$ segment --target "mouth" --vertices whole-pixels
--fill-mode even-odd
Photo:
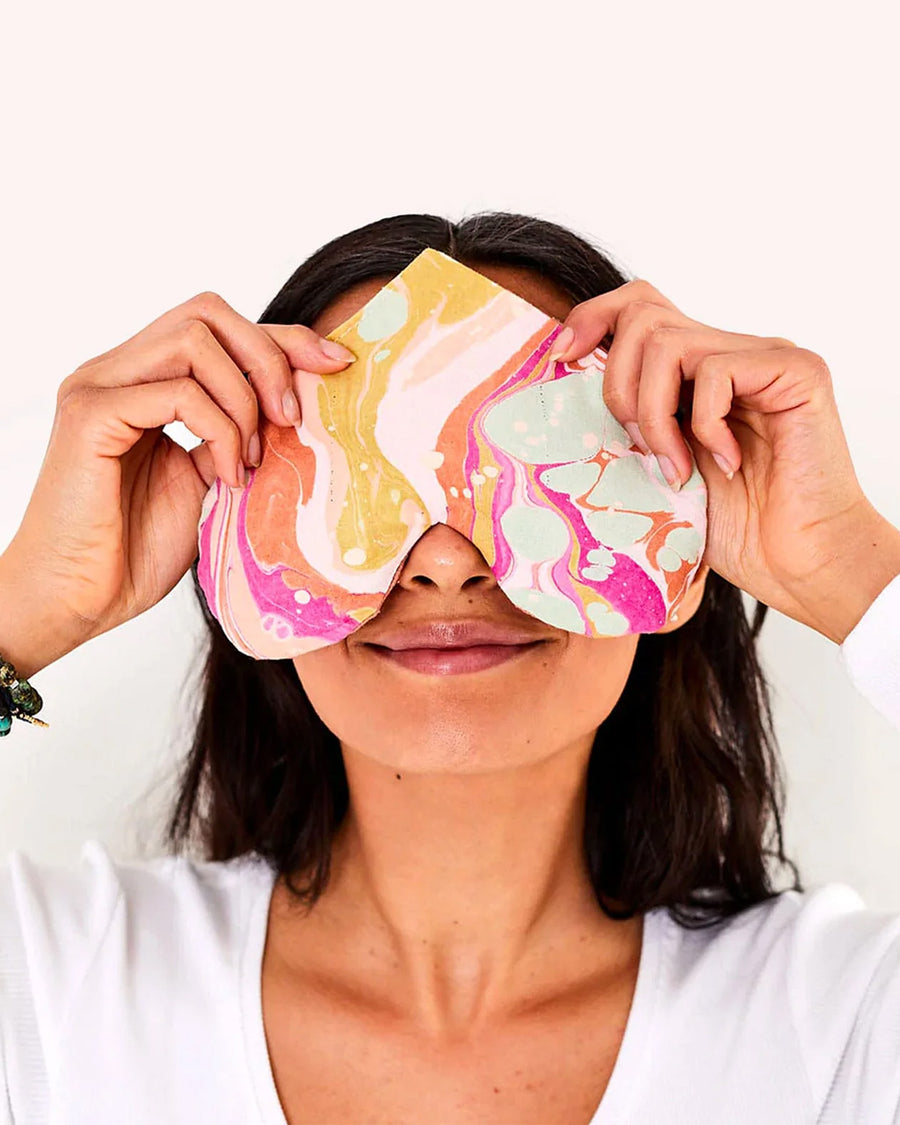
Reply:
[[[397,649],[368,642],[365,647],[372,650],[376,656],[395,665],[420,674],[431,675],[451,675],[477,672],[513,661],[547,644],[544,639],[524,643],[478,644],[456,647],[416,647]]]
[[[533,627],[482,619],[448,619],[405,624],[379,636],[373,642],[364,642],[364,646],[380,659],[413,672],[428,675],[448,675],[477,672],[519,659],[549,643],[548,637],[535,637]]]

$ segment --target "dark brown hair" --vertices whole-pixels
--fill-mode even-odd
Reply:
[[[710,571],[701,604],[691,620],[668,634],[641,634],[630,674],[619,701],[597,731],[588,769],[583,845],[599,905],[610,917],[623,918],[664,905],[675,920],[690,929],[711,924],[775,895],[766,860],[776,859],[794,872],[792,889],[803,890],[795,864],[784,856],[781,824],[783,788],[767,685],[756,655],[756,641],[768,607],[758,602],[749,623],[740,589]],[[196,561],[193,568],[194,587],[208,626],[208,646],[201,675],[201,700],[192,746],[178,778],[178,793],[166,827],[167,842],[177,851],[194,845],[205,859],[221,861],[252,852],[264,857],[286,881],[297,901],[312,907],[329,878],[332,839],[348,807],[348,788],[339,741],[313,711],[291,660],[257,661],[237,651],[210,613],[198,583]],[[616,288],[630,279],[590,241],[554,223],[518,214],[482,213],[456,223],[428,214],[388,217],[332,240],[299,267],[263,312],[258,322],[310,324],[339,295],[358,282],[397,275],[422,250],[431,246],[471,266],[493,264],[525,267],[561,288],[576,303]]]

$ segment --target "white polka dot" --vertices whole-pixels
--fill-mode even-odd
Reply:
[[[463,491],[463,496],[466,498],[471,498],[472,494],[471,490],[468,488],[464,488]]]
[[[294,592],[294,599],[297,603],[304,604],[310,603],[311,595],[309,591],[304,589],[299,589]]]
[[[343,555],[343,562],[349,566],[359,566],[366,562],[366,553],[362,548],[356,547],[347,550]]]
[[[444,454],[436,450],[429,450],[422,454],[421,462],[426,468],[435,469],[442,467],[444,460]]]
[[[475,485],[479,485],[484,484],[486,479],[485,476],[477,472],[473,472],[471,479],[471,483]]]
[[[451,486],[449,490],[451,495],[455,498],[459,496],[459,492],[457,487]]]
[[[399,504],[401,497],[401,492],[397,489],[391,489],[390,493],[390,497],[393,503]]]
[[[498,470],[496,466],[491,465],[483,466],[483,472],[485,476],[495,478],[498,474]]]
[[[364,472],[368,470],[369,466],[367,462],[360,462],[359,466],[359,470]]]

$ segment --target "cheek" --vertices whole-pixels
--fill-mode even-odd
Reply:
[[[621,696],[632,667],[640,635],[632,634],[620,637],[593,638],[572,634],[567,650],[565,664],[560,670],[560,709],[570,724],[585,730],[599,726],[611,712]]]
[[[353,692],[353,679],[344,643],[337,643],[294,658],[293,663],[300,682],[313,708],[325,724],[336,733],[335,720],[348,710],[348,701]]]
[[[390,744],[398,737],[408,738],[409,732],[425,730],[430,720],[429,699],[441,698],[431,683],[411,683],[382,667],[372,656],[344,641],[295,658],[293,662],[300,682],[312,707],[321,720],[341,742],[373,751],[378,747]]]

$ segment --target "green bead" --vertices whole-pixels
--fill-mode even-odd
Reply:
[[[12,725],[12,718],[8,715],[0,715],[0,738],[8,734]]]
[[[39,712],[43,704],[41,697],[37,691],[25,680],[19,680],[16,686],[9,688],[8,692],[12,702],[26,714],[34,715]]]

